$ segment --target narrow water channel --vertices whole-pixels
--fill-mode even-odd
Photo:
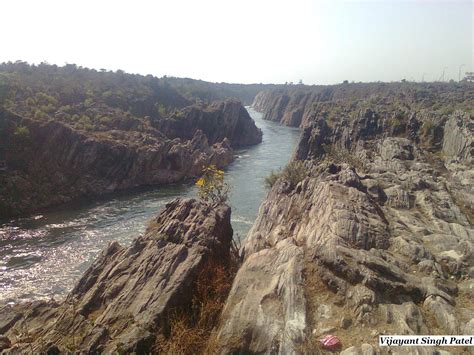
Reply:
[[[58,299],[67,293],[101,250],[111,241],[115,240],[124,245],[128,244],[145,229],[147,221],[157,214],[166,203],[179,196],[196,196],[196,191],[193,186],[177,185],[148,191],[122,193],[110,196],[104,199],[86,203],[80,203],[40,215],[13,220],[0,226],[0,302],[18,302],[23,300],[44,299],[54,297]],[[232,188],[230,203],[232,207],[232,222],[234,233],[243,239],[255,220],[259,207],[267,192],[263,180],[270,172],[284,166],[290,159],[299,137],[299,130],[263,120],[260,114],[248,108],[250,114],[263,132],[263,143],[237,152],[238,158],[226,170],[226,180]]]

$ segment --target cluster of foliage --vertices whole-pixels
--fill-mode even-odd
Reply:
[[[112,71],[89,69],[70,64],[61,67],[44,63],[33,65],[20,61],[15,62],[0,63],[0,105],[20,116],[46,121],[50,120],[61,121],[74,128],[87,131],[106,131],[114,129],[127,129],[131,126],[134,130],[145,131],[147,124],[156,127],[163,118],[180,117],[182,109],[197,102],[203,104],[218,99],[234,97],[249,105],[258,91],[273,85],[256,84],[252,85],[213,83],[198,80],[167,77],[160,78],[126,73],[122,70]]]
[[[257,94],[262,90],[276,88],[278,85],[268,84],[240,84],[218,83],[214,83],[187,78],[165,77],[161,79],[181,93],[190,100],[200,102],[210,102],[216,100],[221,100],[225,98],[234,98],[240,100],[245,105],[250,105]]]
[[[224,172],[213,165],[203,168],[203,173],[196,183],[196,185],[198,188],[198,194],[201,200],[212,205],[217,205],[223,203],[227,201],[230,188],[224,180]]]
[[[152,76],[132,75],[119,70],[115,72],[82,68],[71,64],[61,67],[44,63],[35,66],[22,62],[0,64],[0,104],[10,111],[18,115],[39,120],[50,120],[61,121],[75,128],[85,130],[104,131],[114,129],[132,129],[142,131],[149,125],[180,110],[192,103],[163,80]]]
[[[303,161],[294,160],[289,163],[282,169],[276,172],[272,170],[269,176],[265,177],[265,183],[266,187],[270,189],[276,182],[280,178],[289,183],[291,188],[293,188],[300,182],[307,177],[309,173]]]

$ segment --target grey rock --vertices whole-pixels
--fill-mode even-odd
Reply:
[[[270,249],[263,249],[248,256],[238,272],[222,314],[217,340],[222,353],[245,351],[249,349],[256,352],[268,352],[272,349],[279,353],[291,353],[297,344],[301,344],[304,340],[306,327],[306,306],[304,292],[302,288],[303,250],[290,238],[279,242]]]
[[[35,305],[21,304],[1,313],[0,322],[8,335],[27,325],[33,341],[25,347],[37,351],[48,351],[44,344],[53,344],[63,351],[70,345],[74,334],[74,347],[82,352],[97,351],[113,352],[119,349],[129,352],[150,352],[156,336],[168,326],[170,310],[189,306],[193,293],[194,281],[208,259],[214,259],[225,265],[229,262],[229,254],[232,237],[232,229],[230,223],[230,207],[223,205],[215,208],[192,199],[177,199],[166,205],[164,210],[150,223],[144,235],[139,237],[128,247],[123,247],[114,242],[96,259],[69,294],[64,302],[59,304],[39,303]]]
[[[374,355],[378,353],[374,348],[372,345],[365,343],[360,346],[353,346],[344,350],[339,354],[341,355]]]
[[[343,329],[348,329],[352,324],[352,319],[347,317],[343,317],[340,322],[340,327]]]
[[[461,162],[472,163],[473,156],[474,136],[474,126],[470,117],[469,114],[458,111],[451,115],[451,116],[446,123],[444,131],[443,146],[443,153],[450,158],[459,160]]]

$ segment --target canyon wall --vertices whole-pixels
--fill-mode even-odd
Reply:
[[[4,155],[6,167],[5,171],[0,171],[0,217],[29,213],[50,206],[58,205],[82,197],[87,197],[135,187],[166,184],[182,181],[199,175],[203,166],[213,164],[221,168],[233,161],[233,147],[261,143],[262,134],[241,104],[234,101],[211,104],[207,109],[193,107],[185,110],[178,119],[173,118],[161,119],[159,129],[137,119],[119,122],[105,131],[95,131],[79,130],[61,121],[43,121],[20,116],[6,110],[0,111],[0,115],[6,127],[1,137],[7,142]],[[15,127],[19,127],[27,133],[22,136]]]
[[[217,338],[221,353],[317,353],[325,351],[318,340],[327,334],[337,335],[343,345],[339,349],[344,354],[392,353],[437,354],[441,351],[460,353],[469,349],[460,347],[440,350],[433,347],[415,348],[378,348],[378,336],[384,334],[434,334],[474,334],[474,204],[474,159],[474,117],[463,109],[448,113],[415,109],[416,100],[406,104],[413,109],[410,114],[401,110],[398,101],[389,96],[375,104],[365,101],[343,100],[321,103],[315,109],[330,115],[310,114],[304,110],[304,97],[292,96],[291,100],[307,114],[307,119],[293,121],[304,128],[294,159],[273,186],[242,248],[244,261],[236,276],[221,318]],[[266,113],[266,118],[289,124],[289,112],[295,112],[283,93],[275,92],[258,96],[253,104]],[[460,90],[450,102],[473,102],[470,93]]]
[[[472,97],[473,87],[472,83],[418,83],[406,82],[404,83],[349,83],[327,86],[312,86],[296,85],[264,90],[257,94],[252,104],[253,109],[263,113],[264,119],[295,127],[303,127],[310,123],[316,116],[326,118],[336,111],[339,116],[344,113],[339,110],[341,104],[350,106],[344,107],[347,112],[353,112],[354,107],[363,102],[370,108],[386,102],[397,103],[400,109],[405,111],[409,110],[413,111],[422,109],[435,110],[450,110],[459,106],[468,110],[472,109]]]

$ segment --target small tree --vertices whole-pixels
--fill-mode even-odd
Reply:
[[[198,188],[198,195],[204,202],[209,203],[213,205],[217,205],[226,202],[228,198],[229,188],[228,184],[225,183],[224,178],[224,172],[213,165],[203,168],[203,174],[196,183],[196,185]]]

